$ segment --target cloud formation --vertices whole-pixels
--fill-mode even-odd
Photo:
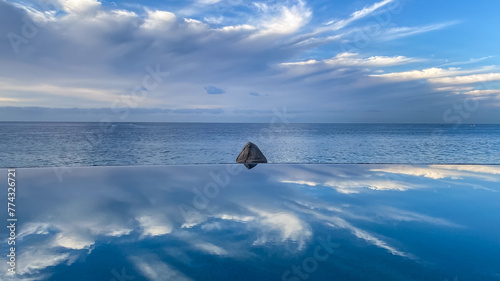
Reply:
[[[8,109],[4,107],[87,108],[95,109],[119,107],[169,110],[172,114],[193,111],[176,117],[163,116],[166,120],[243,121],[259,121],[270,118],[265,112],[284,105],[301,112],[296,122],[409,121],[415,119],[443,122],[442,116],[446,108],[466,98],[471,91],[495,90],[498,73],[497,68],[478,65],[485,62],[494,63],[492,55],[478,56],[483,59],[461,59],[454,62],[449,58],[435,58],[428,54],[414,51],[414,38],[458,28],[464,25],[459,19],[442,22],[427,22],[422,17],[415,26],[399,25],[399,15],[411,16],[412,9],[398,0],[386,0],[345,7],[346,14],[337,9],[302,0],[257,2],[231,1],[200,1],[165,4],[157,7],[117,2],[113,5],[96,0],[19,1],[15,0],[1,0],[0,5],[0,34],[7,34],[0,43],[0,103],[1,111],[10,111],[10,118],[22,118],[22,110]],[[492,116],[482,112],[470,118],[491,120]],[[427,113],[412,117],[404,112],[418,112],[425,106]],[[262,93],[262,103],[253,103],[255,93]],[[130,116],[128,121],[147,120],[145,116]],[[77,120],[77,115],[72,113],[61,120]],[[455,68],[440,68],[444,59]],[[486,103],[485,108],[498,110],[494,103]],[[447,90],[465,85],[468,89]],[[242,114],[246,110],[252,110],[253,114]],[[419,83],[418,79],[425,79],[426,84]]]

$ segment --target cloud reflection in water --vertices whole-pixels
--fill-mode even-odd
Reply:
[[[99,281],[113,278],[110,270],[124,268],[138,280],[153,280],[173,278],[177,280],[280,280],[283,271],[308,256],[318,240],[331,235],[341,246],[316,273],[315,279],[320,280],[333,272],[342,280],[354,275],[364,279],[371,275],[372,280],[396,280],[405,274],[419,281],[417,272],[426,272],[440,278],[461,273],[466,277],[493,278],[499,258],[493,254],[500,250],[500,231],[490,223],[499,212],[497,191],[500,178],[499,166],[416,166],[394,165],[262,165],[250,171],[242,170],[213,198],[208,198],[206,207],[198,210],[193,203],[193,187],[201,188],[213,180],[209,173],[224,171],[226,165],[200,165],[194,166],[87,168],[76,168],[59,183],[52,169],[20,169],[19,174],[23,186],[18,193],[19,215],[22,219],[19,231],[19,280],[41,280],[71,277],[76,280],[85,280],[85,273]],[[475,265],[473,272],[463,272],[460,265],[464,260]],[[453,246],[442,244],[443,238],[450,243],[462,243]],[[442,253],[436,254],[429,249],[438,249]],[[470,185],[485,187],[479,191]],[[463,206],[472,208],[465,212]]]

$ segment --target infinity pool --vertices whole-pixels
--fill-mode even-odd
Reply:
[[[6,268],[0,275],[1,280],[104,280],[108,281],[139,280],[425,280],[500,280],[500,166],[432,165],[426,166],[390,165],[298,165],[261,164],[251,170],[236,165],[221,165],[16,169],[16,276],[8,274]],[[7,169],[2,169],[0,182],[7,183]],[[10,252],[4,238],[4,257]]]

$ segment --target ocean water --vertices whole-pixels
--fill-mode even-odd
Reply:
[[[500,163],[500,125],[464,125],[458,126],[447,124],[283,124],[189,123],[118,123],[105,125],[98,123],[56,123],[0,122],[0,167],[98,166],[146,165],[233,163],[246,142],[251,141],[258,145],[270,163],[445,163],[496,164]]]

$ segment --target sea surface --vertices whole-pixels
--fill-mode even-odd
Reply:
[[[233,163],[245,144],[250,141],[258,145],[270,163],[411,163],[416,164],[441,163],[500,164],[500,125],[494,125],[408,124],[312,124],[260,123],[256,124],[220,123],[117,123],[111,124],[85,123],[0,122],[0,167],[108,166]]]

